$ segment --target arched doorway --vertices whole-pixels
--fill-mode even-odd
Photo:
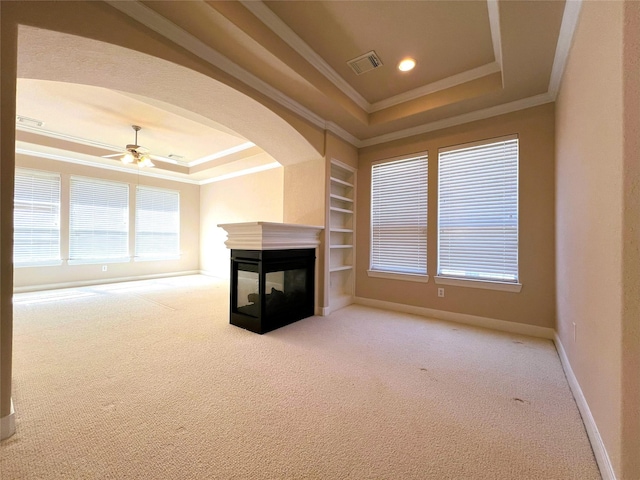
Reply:
[[[310,161],[322,161],[322,132],[307,127],[307,134],[316,139],[315,146],[289,123],[259,102],[203,73],[179,64],[197,65],[191,57],[176,47],[167,55],[173,58],[172,62],[122,46],[128,32],[137,31],[131,45],[143,49],[139,42],[159,43],[157,36],[144,32],[117,16],[106,5],[92,2],[63,2],[54,4],[15,4],[2,8],[2,77],[3,103],[2,120],[2,176],[12,176],[15,165],[14,154],[15,102],[11,98],[17,76],[46,79],[100,86],[145,96],[169,103],[210,118],[215,113],[216,120],[252,140],[284,166]],[[13,285],[12,278],[12,181],[3,182],[2,201],[2,268],[3,284],[1,290],[2,318],[2,351],[0,355],[1,384],[0,417],[3,423],[2,436],[14,429],[11,401],[12,311],[11,301]],[[98,44],[105,50],[97,49]]]

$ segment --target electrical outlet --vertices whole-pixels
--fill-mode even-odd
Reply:
[[[107,265],[103,265],[102,268],[102,272],[106,272],[108,268]]]
[[[444,290],[445,289],[440,287],[440,288],[437,289],[438,297],[444,297],[445,295]]]

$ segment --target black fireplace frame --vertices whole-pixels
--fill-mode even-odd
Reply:
[[[230,322],[231,324],[259,334],[263,334],[294,322],[314,315],[315,277],[315,249],[252,250],[232,249],[231,254]],[[267,294],[265,296],[266,274],[286,270],[304,269],[306,271],[304,297],[294,308],[289,308],[283,311],[271,312],[267,309]],[[240,312],[237,304],[238,294],[238,270],[256,272],[258,276],[258,284],[259,300],[254,307],[257,317]]]

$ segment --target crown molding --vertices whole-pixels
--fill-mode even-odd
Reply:
[[[556,99],[564,72],[578,22],[583,0],[566,1],[557,44],[548,90],[553,99]]]
[[[52,153],[38,151],[20,147],[16,147],[15,152],[18,154],[75,164],[106,170],[115,171],[130,174],[184,183],[190,184],[199,185],[199,181],[157,173],[147,170],[134,170],[118,165],[111,165],[100,163],[90,160]]]
[[[277,162],[273,162],[268,164],[241,170],[233,172],[197,182],[200,186],[237,177],[247,175],[280,167],[283,166]]]
[[[574,0],[566,2],[548,92],[481,110],[370,138],[361,140],[333,122],[327,121],[273,87],[267,84],[179,27],[136,0],[125,2],[106,0],[110,5],[215,66],[223,70],[318,127],[330,131],[357,148],[375,145],[441,129],[516,111],[555,101],[577,23],[582,0]],[[498,0],[487,0],[494,53],[497,61],[478,68],[474,72],[495,72],[502,62],[502,50],[500,33]],[[268,7],[260,2],[241,1],[251,12],[264,12]],[[448,78],[463,82],[458,75]],[[468,71],[459,75],[469,75]],[[262,6],[253,6],[255,2]]]
[[[71,135],[65,134],[44,129],[40,127],[31,126],[19,124],[16,124],[16,130],[32,133],[60,140],[68,141],[70,142],[117,152],[122,152],[124,148],[116,146]]]
[[[84,138],[52,131],[37,127],[20,124],[16,124],[16,130],[23,131],[61,140],[83,145],[100,148],[118,153],[123,153],[124,148]],[[189,166],[186,162],[158,155],[150,154],[153,158],[163,162],[179,165],[185,167]]]
[[[370,103],[363,97],[317,53],[270,9],[260,0],[241,0],[242,4],[269,28],[322,74],[355,103],[368,113],[371,113],[416,99],[428,94],[447,89],[466,82],[500,71],[502,62],[499,17],[497,0],[487,0],[489,15],[489,23],[495,60],[494,62],[446,78],[374,103]]]
[[[554,100],[549,93],[541,94],[500,105],[479,110],[433,122],[415,127],[375,137],[359,142],[358,148],[366,147],[397,140],[438,130],[474,121],[481,120],[553,102]]]
[[[500,65],[496,62],[492,62],[470,70],[465,71],[460,73],[423,86],[383,100],[370,105],[370,112],[375,112],[381,110],[422,97],[423,96],[447,89],[501,71]]]
[[[487,4],[490,28],[495,61],[501,70],[502,67],[502,46],[501,41],[500,20],[498,0],[487,0]]]
[[[256,167],[253,167],[202,180],[196,180],[166,175],[149,170],[134,170],[121,166],[98,163],[94,161],[76,158],[70,156],[32,150],[25,148],[17,147],[15,151],[18,154],[75,164],[106,170],[115,171],[132,175],[148,177],[200,186],[228,179],[246,175],[280,167],[282,166],[278,162],[274,162]]]
[[[193,167],[211,161],[245,150],[251,148],[256,145],[252,142],[247,142],[210,155],[205,156],[187,163],[186,165],[189,167]]]
[[[241,67],[213,48],[207,45],[194,36],[137,0],[131,1],[124,1],[105,0],[108,4],[164,37],[232,76],[293,112],[318,127],[324,128],[325,120],[291,98]]]
[[[370,113],[371,104],[362,96],[319,55],[287,25],[269,8],[260,0],[240,0],[244,7],[252,13],[270,29],[305,59],[362,109]]]
[[[354,146],[358,147],[361,142],[361,140],[350,133],[346,130],[334,123],[335,122],[328,121],[325,125],[325,129],[330,132],[333,133]]]

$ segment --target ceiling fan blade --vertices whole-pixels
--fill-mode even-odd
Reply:
[[[122,153],[116,153],[118,154],[115,154],[105,155],[100,158],[108,158],[120,156],[125,155]]]

